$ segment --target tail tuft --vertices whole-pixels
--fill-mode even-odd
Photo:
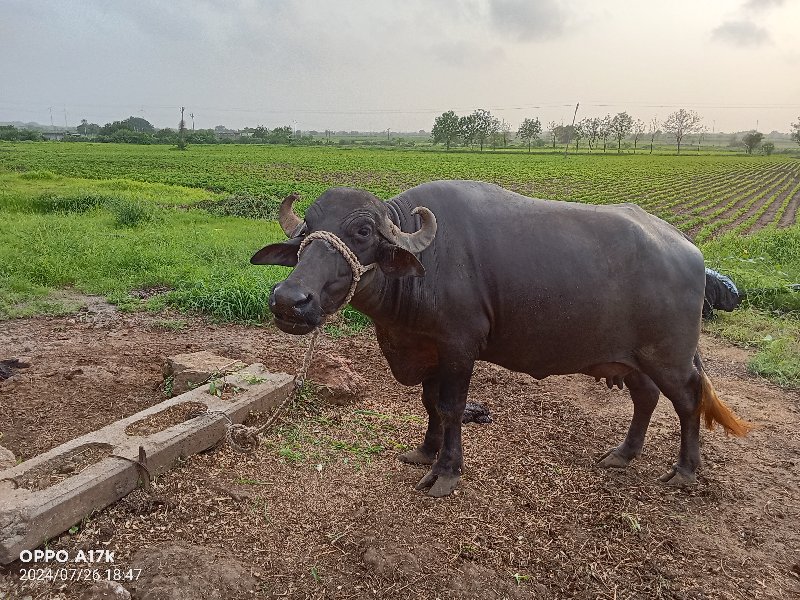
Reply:
[[[719,398],[710,380],[702,367],[702,362],[698,370],[701,377],[701,396],[699,409],[707,429],[713,430],[716,422],[724,428],[726,433],[739,437],[746,436],[753,427],[753,425],[737,417]]]

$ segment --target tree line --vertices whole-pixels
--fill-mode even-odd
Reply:
[[[698,149],[708,131],[702,124],[702,117],[694,111],[681,108],[671,113],[662,121],[655,117],[646,123],[624,112],[602,117],[587,117],[569,125],[558,124],[553,121],[549,122],[546,131],[538,118],[525,118],[516,132],[516,137],[525,144],[530,152],[533,145],[541,146],[549,142],[554,150],[557,145],[567,146],[574,144],[575,152],[579,151],[582,142],[589,152],[602,148],[603,153],[614,147],[618,153],[622,152],[622,140],[631,140],[634,154],[643,145],[649,144],[649,152],[652,154],[656,138],[666,134],[675,140],[678,155],[687,135],[698,134]],[[473,147],[478,146],[482,152],[485,145],[490,144],[494,147],[507,146],[511,128],[507,123],[493,116],[488,110],[478,109],[469,115],[459,116],[453,111],[447,111],[435,119],[432,131],[433,144],[444,144],[447,150],[454,146]],[[753,130],[743,136],[742,143],[747,153],[751,154],[762,142],[764,134]],[[795,131],[792,136],[800,145],[800,117],[797,124],[791,124]],[[766,154],[771,154],[775,145],[767,141],[762,148]]]

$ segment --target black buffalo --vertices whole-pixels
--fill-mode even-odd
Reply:
[[[692,483],[700,463],[699,428],[701,413],[710,428],[715,421],[734,434],[743,435],[747,429],[717,398],[697,352],[705,285],[704,260],[698,249],[673,227],[632,204],[599,206],[528,198],[490,184],[471,181],[438,181],[417,186],[384,203],[366,190],[330,188],[308,208],[303,222],[292,210],[293,195],[282,203],[280,221],[290,240],[261,248],[250,262],[294,266],[292,274],[273,288],[269,302],[278,326],[287,333],[308,334],[344,303],[354,277],[349,263],[330,241],[312,238],[297,257],[302,241],[320,231],[335,233],[363,265],[377,265],[364,274],[350,303],[373,320],[378,341],[396,380],[405,385],[422,384],[422,400],[430,419],[422,445],[399,456],[403,462],[432,465],[417,487],[436,497],[449,494],[458,485],[462,466],[461,421],[475,360],[484,360],[539,378],[561,374],[581,373],[628,386],[635,407],[627,438],[599,460],[602,467],[624,467],[641,454],[645,434],[660,392],[670,399],[680,419],[681,441],[678,462],[660,479],[675,486]]]

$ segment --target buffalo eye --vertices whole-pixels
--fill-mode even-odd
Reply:
[[[356,235],[361,238],[367,238],[371,236],[372,234],[372,228],[369,226],[365,225],[361,227],[356,231]]]

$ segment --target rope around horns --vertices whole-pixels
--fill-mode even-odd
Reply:
[[[291,393],[282,401],[263,425],[259,427],[249,427],[242,424],[233,424],[227,415],[223,414],[227,421],[225,439],[230,447],[236,451],[244,453],[259,447],[259,435],[263,434],[280,416],[289,403],[296,399],[304,384],[313,356],[314,349],[322,327],[316,327],[313,332],[301,366],[294,379],[294,387]],[[374,263],[363,267],[355,253],[334,233],[326,231],[317,231],[306,236],[302,242],[297,253],[298,259],[310,242],[319,239],[324,240],[340,253],[350,266],[352,274],[352,282],[347,295],[333,314],[337,314],[341,310],[350,302],[364,273],[376,267]]]

